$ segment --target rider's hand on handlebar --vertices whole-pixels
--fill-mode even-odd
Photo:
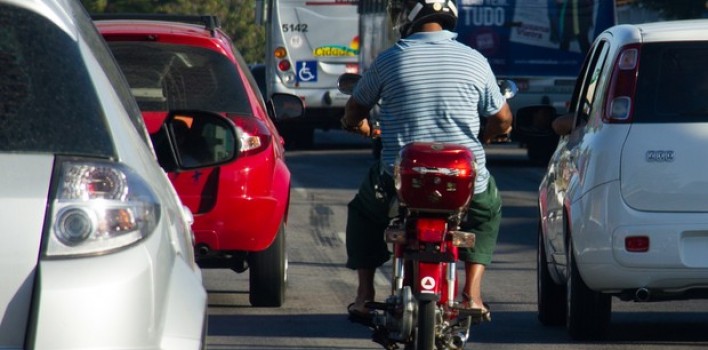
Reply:
[[[512,142],[510,135],[511,134],[502,134],[494,137],[487,142],[489,144],[493,144],[508,143]]]
[[[339,119],[343,129],[349,132],[369,137],[371,134],[371,128],[369,124],[367,119],[363,119],[357,123],[352,123],[346,116]]]
[[[512,129],[511,126],[504,129],[498,129],[494,130],[485,128],[482,141],[485,144],[491,144],[508,143],[512,141],[510,137]]]

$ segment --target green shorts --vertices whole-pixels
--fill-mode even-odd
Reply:
[[[389,222],[390,205],[396,194],[392,179],[388,174],[381,175],[379,164],[377,163],[370,168],[369,172],[360,187],[357,194],[348,205],[348,214],[346,228],[346,246],[348,258],[346,265],[349,269],[370,268],[375,268],[380,266],[390,259],[391,254],[386,243],[383,238],[383,233]],[[494,178],[490,175],[488,187],[485,192],[474,195],[465,220],[462,224],[462,230],[476,233],[476,247],[469,249],[459,249],[459,260],[487,265],[491,262],[493,253],[496,247],[501,218],[501,197],[496,186]]]

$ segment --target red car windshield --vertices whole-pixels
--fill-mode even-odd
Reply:
[[[127,79],[142,111],[164,111],[176,109],[197,109],[251,115],[251,109],[243,83],[233,63],[226,57],[212,50],[191,46],[149,42],[109,42],[112,51]]]

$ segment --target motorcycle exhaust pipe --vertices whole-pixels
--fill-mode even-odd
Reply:
[[[467,334],[463,333],[458,333],[452,336],[452,343],[453,349],[463,349],[467,341]]]

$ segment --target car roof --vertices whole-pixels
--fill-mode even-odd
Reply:
[[[207,38],[211,38],[212,34],[205,26],[189,23],[154,20],[111,19],[95,19],[94,22],[102,33],[136,33],[134,34],[149,33],[167,35],[199,36]]]
[[[119,14],[92,14],[94,24],[107,41],[150,41],[174,43],[179,43],[191,46],[197,46],[209,48],[219,52],[235,60],[231,51],[231,40],[226,33],[221,30],[218,19],[214,16],[145,15],[137,14],[129,14],[125,15]]]
[[[612,27],[605,31],[622,42],[629,43],[637,43],[689,41],[704,40],[708,40],[708,19],[695,19],[693,20],[682,20],[655,22],[636,24],[623,24]]]

